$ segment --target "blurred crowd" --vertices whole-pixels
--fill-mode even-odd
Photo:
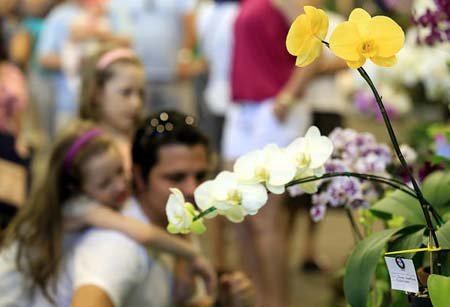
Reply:
[[[237,157],[270,143],[286,146],[314,123],[324,135],[343,123],[345,98],[338,88],[336,77],[347,69],[346,64],[325,51],[320,60],[306,68],[295,68],[295,58],[288,54],[284,43],[290,24],[302,10],[303,5],[313,5],[328,11],[331,28],[344,19],[353,7],[364,5],[369,11],[388,10],[397,4],[399,10],[409,11],[408,1],[225,0],[0,0],[0,226],[5,229],[2,250],[16,241],[20,256],[14,256],[18,268],[43,294],[34,299],[34,306],[45,306],[52,297],[61,306],[83,306],[96,290],[82,287],[90,281],[104,288],[109,306],[139,306],[146,299],[133,301],[132,287],[136,285],[128,274],[109,288],[96,275],[90,279],[84,274],[77,285],[76,254],[73,282],[61,291],[58,271],[65,259],[68,234],[77,234],[89,227],[106,228],[125,233],[135,242],[187,258],[194,269],[189,273],[202,277],[208,286],[214,285],[208,266],[179,241],[165,244],[153,239],[157,230],[145,226],[150,222],[164,229],[167,223],[164,208],[169,198],[169,188],[178,188],[191,200],[196,187],[212,173],[225,169],[231,170]],[[217,296],[224,306],[287,306],[287,253],[297,209],[310,206],[310,200],[304,196],[294,202],[278,195],[270,195],[267,205],[259,214],[232,228],[226,220],[215,220],[209,238],[213,256],[209,260],[226,273],[219,276],[219,289],[227,288]],[[325,269],[318,259],[314,244],[316,227],[310,223],[301,269],[319,272]],[[230,227],[236,231],[242,271],[230,271],[225,235]],[[131,214],[146,225],[137,224],[116,213],[131,193],[136,198],[145,219]],[[134,253],[118,253],[118,259],[126,259],[126,265],[111,266],[135,276],[139,273],[142,249]],[[148,272],[148,287],[139,291],[153,291],[163,303],[165,278],[155,281]],[[113,173],[117,157],[109,156],[108,142],[101,143],[98,135],[104,133],[112,140],[120,159],[117,173]],[[29,284],[22,279],[15,279],[14,285],[0,286],[0,297],[15,288],[21,298],[30,288],[18,290],[18,285]],[[104,239],[90,237],[84,244],[72,243],[84,253]],[[113,210],[105,212],[91,204],[92,200]],[[186,294],[178,293],[176,301],[184,306]],[[42,260],[53,262],[40,272],[38,268]],[[188,300],[195,306],[208,306],[208,302]],[[102,259],[90,259],[93,266],[100,265]],[[24,256],[29,265],[19,266]],[[103,240],[112,246],[114,237]],[[80,209],[70,210],[75,202]],[[27,236],[24,232],[42,234]]]

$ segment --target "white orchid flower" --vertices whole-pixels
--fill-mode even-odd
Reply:
[[[183,234],[191,232],[197,233],[201,233],[205,231],[205,228],[201,219],[194,221],[194,216],[198,214],[194,207],[191,203],[185,202],[184,196],[180,190],[175,188],[170,188],[171,193],[166,206],[166,214],[168,218],[169,224],[166,229],[171,233],[183,233]]]
[[[305,169],[311,169],[316,176],[321,176],[324,172],[323,166],[333,152],[333,145],[330,139],[326,136],[321,136],[320,130],[315,126],[311,126],[308,130],[304,137],[298,138],[291,143],[286,149],[287,154],[294,160],[297,168],[300,173],[305,171]]]
[[[185,200],[180,190],[173,188],[170,189],[171,193],[166,206],[166,212],[169,222],[168,231],[172,233],[183,233],[188,232],[193,221],[193,217],[191,213],[185,208]]]
[[[223,171],[213,180],[206,181],[198,187],[194,193],[196,203],[201,210],[204,211],[214,206],[217,210],[205,217],[212,217],[218,214],[225,215],[231,222],[241,222],[246,214],[255,215],[261,207],[267,202],[267,192],[262,184],[254,184],[240,183],[235,174],[227,171]]]
[[[285,190],[285,185],[293,179],[296,173],[296,167],[295,163],[291,157],[287,155],[285,151],[273,144],[269,144],[264,149],[251,152],[239,158],[234,165],[234,173],[238,176],[239,181],[247,183],[264,183],[269,191],[275,194],[282,194]]]
[[[297,195],[303,194],[301,192],[312,194],[317,192],[319,187],[322,182],[321,180],[316,180],[312,181],[298,184],[292,187],[292,191],[297,191]],[[300,172],[299,171],[295,177],[295,180],[313,176],[319,177],[323,175],[324,167],[320,167],[316,169],[315,170],[307,168]]]

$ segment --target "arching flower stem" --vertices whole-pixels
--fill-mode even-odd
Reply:
[[[413,197],[418,198],[412,189],[402,182],[397,180],[385,177],[369,174],[360,173],[352,172],[333,172],[331,173],[326,173],[320,177],[311,176],[295,180],[294,180],[285,186],[288,187],[299,184],[313,181],[336,177],[353,177],[361,179],[383,183],[400,190]]]
[[[360,241],[364,238],[359,229],[357,225],[353,216],[352,211],[349,207],[345,208],[346,214],[349,220],[355,236],[355,242],[359,242]]]
[[[393,146],[399,160],[413,186],[414,190],[421,205],[422,210],[429,230],[436,248],[439,248],[439,243],[435,231],[434,227],[431,220],[430,213],[432,207],[430,203],[425,199],[421,190],[416,180],[411,172],[403,155],[401,152],[398,142],[392,127],[391,123],[384,106],[382,102],[382,99],[377,90],[371,79],[363,67],[357,69],[360,74],[369,85],[375,97],[380,110]]]
[[[435,230],[431,220],[430,211],[439,224],[441,224],[442,219],[439,218],[435,210],[432,206],[425,198],[418,184],[410,170],[404,157],[401,151],[395,134],[391,124],[390,120],[383,103],[382,98],[379,94],[372,80],[363,67],[359,67],[357,70],[370,87],[375,97],[389,135],[392,144],[395,152],[402,166],[405,170],[413,186],[415,193],[420,204],[427,224],[427,226],[433,239],[434,244],[438,249],[439,245]],[[329,43],[322,40],[322,43],[329,48]]]

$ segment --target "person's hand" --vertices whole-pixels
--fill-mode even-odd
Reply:
[[[279,122],[284,122],[286,119],[291,106],[294,102],[294,97],[288,93],[282,92],[276,96],[273,106],[272,111],[274,115]]]
[[[279,122],[283,122],[285,121],[289,110],[289,106],[279,103],[275,101],[274,105],[273,106],[272,111],[275,117]]]
[[[84,41],[93,37],[95,32],[93,28],[89,27],[82,23],[76,23],[71,26],[70,32],[71,34],[71,38],[76,42],[80,42]]]
[[[254,306],[255,302],[255,291],[252,283],[248,277],[244,273],[240,271],[233,272],[227,273],[222,274],[219,280],[219,290],[218,299],[220,306],[233,307],[250,307]]]
[[[192,269],[193,273],[199,275],[204,280],[206,287],[207,292],[209,296],[215,297],[217,289],[217,275],[215,270],[211,263],[205,257],[201,256],[196,256],[192,262]]]

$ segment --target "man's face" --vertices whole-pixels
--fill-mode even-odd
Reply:
[[[194,190],[206,179],[208,171],[208,157],[207,150],[204,145],[199,144],[190,147],[182,144],[171,144],[160,147],[159,151],[158,162],[150,171],[148,175],[147,181],[138,196],[143,210],[152,222],[162,226],[166,226],[167,220],[165,209],[168,198],[170,193],[169,188],[173,187],[181,190],[187,201],[194,203]]]

